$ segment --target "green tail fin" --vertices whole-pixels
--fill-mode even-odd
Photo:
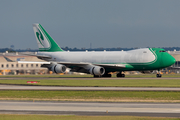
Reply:
[[[46,52],[50,52],[63,51],[59,46],[51,37],[40,24],[33,24],[33,28],[36,39],[38,44],[39,50],[39,51]]]

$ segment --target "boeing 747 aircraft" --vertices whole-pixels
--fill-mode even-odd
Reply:
[[[40,59],[47,61],[48,62],[40,62],[42,63],[42,67],[47,67],[47,68],[55,73],[64,73],[66,70],[66,68],[70,68],[72,72],[79,72],[86,73],[94,75],[94,77],[111,77],[110,71],[111,72],[118,72],[117,77],[125,77],[125,75],[121,73],[124,71],[139,71],[143,72],[156,70],[160,71],[162,69],[170,66],[175,63],[175,58],[173,57],[169,54],[163,49],[159,48],[146,48],[127,51],[114,51],[86,52],[71,52],[62,50],[58,45],[50,36],[40,24],[33,24],[34,33],[38,44],[39,50],[39,51],[36,56]],[[18,61],[20,62],[18,63],[40,63],[38,62]],[[157,74],[157,77],[161,77],[161,74]]]

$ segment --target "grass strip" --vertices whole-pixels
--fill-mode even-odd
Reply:
[[[161,92],[143,91],[15,91],[10,90],[8,91],[0,91],[0,99],[3,100],[13,99],[20,100],[47,100],[51,101],[55,100],[60,101],[64,100],[73,101],[71,100],[78,101],[82,101],[80,100],[87,101],[115,101],[126,100],[132,102],[130,101],[134,101],[136,102],[144,100],[145,101],[149,101],[149,99],[152,103],[153,99],[156,102],[160,101],[173,102],[173,101],[180,102],[180,92]]]
[[[85,79],[69,79],[51,80],[41,80],[37,79],[21,80],[0,80],[0,84],[11,84],[28,85],[39,85],[44,86],[42,85],[49,86],[75,86],[92,87],[180,87],[180,79],[89,79],[83,78]],[[41,83],[31,84],[27,83],[27,81],[38,81]]]
[[[179,118],[172,118],[156,117],[145,117],[129,116],[78,116],[68,115],[70,116],[66,115],[14,115],[0,114],[0,119],[5,120],[94,120],[92,119],[97,120],[179,120]]]

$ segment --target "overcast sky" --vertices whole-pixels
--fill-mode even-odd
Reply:
[[[0,48],[8,48],[12,45],[14,45],[16,49],[27,49],[25,48],[37,49],[38,48],[32,26],[33,23],[40,23],[51,36],[62,48],[67,46],[73,48],[75,47],[80,48],[90,48],[90,43],[92,44],[92,48],[97,48],[102,47],[106,48],[119,47],[125,48],[138,47],[180,47],[180,0],[0,0]]]

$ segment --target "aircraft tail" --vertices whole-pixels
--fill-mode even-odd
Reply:
[[[38,44],[39,50],[39,51],[44,52],[50,52],[63,51],[58,45],[45,30],[40,24],[33,24],[33,28],[36,39]]]

